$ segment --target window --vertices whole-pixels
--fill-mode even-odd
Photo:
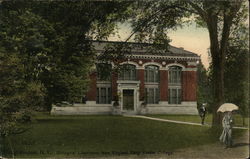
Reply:
[[[119,74],[119,80],[136,80],[136,67],[134,65],[128,64],[124,64],[121,69],[121,72]]]
[[[169,84],[172,85],[180,85],[181,83],[181,76],[182,68],[177,66],[173,66],[169,68]]]
[[[110,104],[111,102],[111,87],[98,87],[97,90],[97,104]]]
[[[112,68],[111,64],[102,63],[98,63],[96,66],[97,70],[97,79],[100,81],[107,81],[111,79],[111,72]]]
[[[146,96],[146,100],[148,104],[158,104],[159,102],[159,67],[154,65],[147,65],[145,68],[145,82]]]
[[[157,104],[159,101],[159,89],[157,88],[146,88],[146,100],[148,104]]]
[[[145,67],[145,82],[159,82],[159,67],[157,67],[159,66],[149,65]]]
[[[169,104],[181,104],[181,96],[182,98],[181,89],[181,84],[182,72],[182,68],[178,66],[173,66],[169,68],[169,74],[168,78],[169,76],[168,83],[168,100]]]
[[[169,104],[181,104],[181,89],[179,88],[170,88],[168,89],[169,95]]]

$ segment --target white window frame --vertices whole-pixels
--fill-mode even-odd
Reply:
[[[123,64],[122,67],[126,66],[126,65],[130,67],[133,67],[133,71],[132,69],[126,70],[126,72],[122,69],[124,68],[121,68],[121,72],[119,74],[118,79],[120,80],[135,81],[137,78],[137,70],[135,65],[129,64]],[[125,73],[128,73],[128,77],[127,78]]]
[[[146,100],[147,104],[158,104],[160,100],[160,93],[159,86],[157,85],[147,85],[145,86],[146,96]],[[151,101],[153,102],[149,101],[149,89],[153,89],[153,101]]]
[[[171,85],[175,86],[177,85],[181,85],[182,79],[182,68],[178,66],[171,66],[170,68],[169,66],[168,75],[168,84]],[[177,75],[174,75],[175,74]]]
[[[148,83],[146,82],[155,83],[159,83],[160,77],[159,66],[153,65],[146,65],[145,68],[145,82]],[[151,68],[149,67],[153,67],[153,69]],[[152,75],[153,77],[150,76]],[[152,79],[154,80],[151,80]]]
[[[182,100],[182,72],[183,68],[177,65],[173,65],[169,67],[168,72],[168,103],[171,104],[181,104]],[[173,89],[177,91],[174,93]]]
[[[102,86],[97,86],[96,101],[97,104],[111,104],[112,98],[111,99],[112,94],[112,90],[110,85],[100,85]],[[100,90],[105,89],[105,93],[104,97],[105,95],[105,100],[102,100],[103,94],[102,96],[102,91]]]
[[[168,88],[168,96],[169,96],[168,100],[169,104],[181,104],[182,100],[182,91],[180,87],[172,87]],[[176,94],[173,94],[173,90],[176,90]]]

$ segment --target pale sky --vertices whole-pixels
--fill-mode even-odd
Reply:
[[[202,63],[203,63],[206,68],[208,68],[209,65],[208,50],[210,46],[208,30],[205,28],[197,28],[194,23],[194,25],[188,26],[186,26],[182,28],[180,28],[175,31],[173,31],[169,32],[169,36],[172,40],[170,44],[177,47],[182,47],[186,50],[193,52],[201,56]]]
[[[169,31],[169,36],[171,40],[170,45],[177,47],[183,47],[185,50],[190,51],[195,53],[201,57],[202,62],[207,69],[209,65],[208,53],[208,49],[210,45],[209,43],[209,39],[208,30],[205,28],[197,28],[195,24],[191,24],[193,25],[186,26],[179,28],[175,31]],[[117,36],[111,36],[108,40],[115,41],[123,41],[127,39],[131,33],[130,26],[127,24],[122,24],[118,26],[119,30],[120,38]]]

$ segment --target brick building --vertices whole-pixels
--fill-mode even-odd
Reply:
[[[86,95],[86,103],[81,103],[75,104],[71,107],[53,107],[52,113],[59,114],[111,114],[109,113],[121,114],[125,113],[132,114],[198,114],[197,110],[196,95],[197,84],[196,69],[197,62],[201,58],[196,54],[177,47],[169,46],[168,51],[152,51],[152,44],[136,43],[129,43],[130,47],[132,48],[130,54],[125,55],[125,60],[118,62],[121,67],[121,71],[118,73],[114,72],[107,75],[104,78],[99,68],[109,68],[114,67],[113,61],[104,65],[101,61],[97,61],[94,71],[90,75],[91,82],[88,93]],[[94,41],[93,43],[98,55],[101,55],[108,44],[117,44],[121,42]]]

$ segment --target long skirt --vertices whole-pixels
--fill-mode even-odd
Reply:
[[[232,146],[232,129],[230,128],[224,128],[222,133],[219,139],[220,139],[221,143],[222,142],[228,146]]]

